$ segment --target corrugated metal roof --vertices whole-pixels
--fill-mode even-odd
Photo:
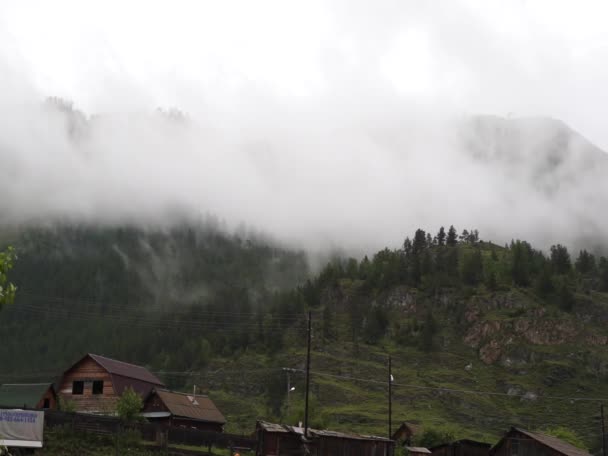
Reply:
[[[0,406],[9,407],[18,407],[35,408],[49,388],[53,385],[49,383],[38,383],[34,384],[6,384],[0,385]]]
[[[214,423],[225,424],[226,420],[222,414],[217,408],[213,402],[208,396],[200,395],[195,396],[184,393],[174,392],[166,390],[157,389],[152,394],[156,393],[165,405],[172,415],[196,420]]]
[[[428,449],[424,447],[416,447],[406,446],[405,448],[411,452],[414,453],[432,454],[430,453],[432,452]]]
[[[519,432],[553,449],[566,456],[592,456],[588,452],[572,445],[556,437],[536,432],[527,431],[517,428],[511,429]]]
[[[112,359],[102,356],[88,353],[89,356],[111,374],[139,380],[161,386],[165,386],[160,380],[144,367]]]
[[[309,428],[309,434],[312,436],[340,438],[354,440],[360,440],[377,441],[392,442],[389,439],[381,437],[368,435],[348,433],[326,430],[320,430]],[[268,432],[291,433],[303,435],[304,431],[303,427],[297,427],[277,424],[260,421],[259,420],[258,425]]]
[[[258,421],[258,426],[262,428],[264,430],[268,432],[277,433],[288,433],[292,432],[289,427],[278,424],[266,422],[264,421]]]

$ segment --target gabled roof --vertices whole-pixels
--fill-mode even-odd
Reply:
[[[155,389],[150,396],[157,395],[161,400],[173,416],[187,418],[212,423],[225,424],[226,420],[210,398],[204,395],[189,395],[185,393],[174,392],[160,389]]]
[[[52,385],[51,383],[38,383],[34,384],[6,384],[0,385],[0,406],[9,407],[18,407],[35,408],[45,394]]]
[[[556,451],[565,456],[592,456],[588,452],[562,440],[556,437],[536,432],[532,432],[513,427],[509,432],[517,432],[523,434],[532,439]],[[501,445],[504,439],[509,437],[507,436],[500,441],[492,450],[492,452]]]
[[[385,438],[376,436],[357,434],[347,433],[325,430],[319,430],[308,428],[309,435],[315,437],[330,437],[354,440],[379,441],[388,442],[392,442],[392,440]],[[300,427],[277,424],[263,421],[258,421],[258,427],[268,432],[275,433],[289,433],[301,436],[304,434],[304,428]]]
[[[89,353],[87,356],[91,358],[112,375],[117,375],[128,378],[134,379],[161,386],[165,386],[160,380],[144,367],[112,359],[102,356]]]

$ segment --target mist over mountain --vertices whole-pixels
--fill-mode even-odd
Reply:
[[[118,225],[126,223],[160,226],[172,225],[178,219],[212,214],[224,220],[231,229],[244,222],[287,242],[313,249],[335,246],[359,254],[402,242],[402,233],[420,226],[437,226],[450,221],[462,226],[478,226],[492,240],[505,243],[512,238],[527,238],[544,247],[559,242],[596,249],[604,238],[602,208],[608,201],[608,189],[604,177],[608,155],[563,123],[549,118],[504,118],[493,116],[460,117],[431,115],[406,109],[389,111],[383,119],[372,113],[359,113],[351,118],[332,118],[330,122],[319,120],[320,111],[296,111],[279,108],[260,108],[261,121],[248,114],[229,125],[199,119],[175,109],[144,113],[85,114],[63,99],[51,99],[0,117],[2,124],[0,186],[5,197],[0,203],[3,225],[35,224],[47,220],[73,220]]]

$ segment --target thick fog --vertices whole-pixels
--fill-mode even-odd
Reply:
[[[482,238],[504,243],[512,238],[526,238],[544,247],[557,242],[595,247],[605,237],[608,156],[591,143],[606,147],[608,136],[601,123],[608,113],[608,92],[602,89],[608,73],[608,35],[599,19],[602,5],[582,2],[574,12],[553,2],[432,2],[332,2],[173,2],[144,4],[41,2],[29,10],[20,2],[0,5],[0,216],[4,224],[62,218],[109,223],[170,224],[178,214],[195,217],[213,213],[233,226],[243,222],[283,240],[316,249],[331,245],[359,252],[398,244],[417,227],[435,230],[441,225],[480,229]]]

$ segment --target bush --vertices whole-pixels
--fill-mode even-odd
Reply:
[[[129,386],[123,393],[117,402],[116,409],[117,414],[125,423],[132,423],[142,421],[143,418],[140,413],[143,407],[143,402],[140,396]]]

